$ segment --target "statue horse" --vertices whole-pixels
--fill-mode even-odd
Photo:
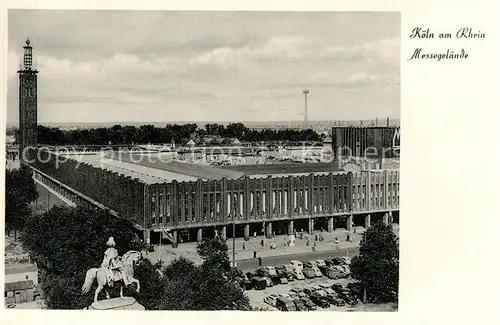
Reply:
[[[123,266],[121,271],[126,278],[124,278],[120,272],[113,270],[113,276],[111,286],[113,282],[123,281],[120,290],[120,297],[123,297],[123,286],[127,286],[133,283],[137,284],[136,292],[139,292],[140,288],[139,281],[133,277],[134,274],[133,267],[142,257],[142,253],[138,251],[129,251],[122,256],[121,261]],[[107,270],[102,266],[99,268],[92,268],[87,271],[85,282],[82,287],[82,294],[86,294],[90,290],[95,278],[97,281],[98,286],[95,292],[94,298],[94,302],[97,302],[98,295],[103,289],[105,290],[107,299],[110,299],[109,294],[105,288],[108,279],[107,275]]]

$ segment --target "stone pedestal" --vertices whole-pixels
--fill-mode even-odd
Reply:
[[[102,300],[92,303],[92,305],[83,310],[145,310],[144,306],[138,303],[134,298],[130,297],[126,297],[120,298],[114,298],[107,300]]]

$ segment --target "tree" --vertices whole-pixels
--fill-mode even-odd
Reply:
[[[24,166],[19,169],[10,170],[6,170],[6,182],[5,187],[6,191],[5,198],[5,205],[6,227],[10,230],[21,230],[23,229],[26,217],[31,213],[29,204],[38,198],[38,193],[33,179],[31,170],[26,166]]]
[[[372,302],[392,302],[397,301],[398,295],[399,271],[399,255],[398,240],[396,236],[393,232],[390,225],[386,225],[379,221],[377,222],[364,233],[362,238],[358,256],[354,257],[350,265],[352,277],[360,282],[365,291],[367,301]]]
[[[162,309],[177,310],[250,310],[250,306],[248,298],[243,291],[234,281],[234,276],[235,272],[232,271],[227,251],[227,245],[222,241],[218,239],[206,239],[198,245],[198,253],[203,260],[203,264],[196,266],[191,262],[184,259],[175,260],[169,265],[165,267],[163,272],[165,277],[165,293],[163,301]]]
[[[115,238],[117,252],[121,255],[130,250],[140,250],[144,247],[139,241],[132,227],[128,221],[117,218],[104,211],[80,207],[73,208],[63,207],[55,207],[40,216],[30,216],[26,221],[22,239],[23,245],[30,253],[34,261],[36,261],[40,270],[40,284],[49,309],[81,309],[90,305],[93,300],[93,292],[96,286],[86,295],[81,296],[81,287],[84,282],[86,271],[91,268],[100,266],[106,246],[106,242],[110,236]],[[163,290],[161,277],[157,271],[157,267],[147,260],[142,260],[135,269],[134,277],[140,281],[141,289],[139,293],[135,293],[135,287],[131,286],[124,291],[125,294],[133,296],[147,309],[158,309]],[[111,296],[118,296],[120,284],[116,284],[110,292]]]

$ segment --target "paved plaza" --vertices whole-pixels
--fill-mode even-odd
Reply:
[[[235,260],[239,261],[253,259],[255,249],[257,257],[264,259],[268,257],[314,253],[313,246],[315,242],[315,252],[323,252],[358,248],[362,234],[366,230],[362,227],[356,227],[356,233],[351,234],[351,241],[347,241],[347,236],[348,232],[343,228],[338,228],[334,232],[316,231],[311,236],[303,233],[302,238],[299,233],[295,241],[295,246],[291,247],[286,245],[286,240],[288,236],[282,235],[269,239],[262,235],[250,238],[250,240],[245,242],[243,238],[236,238],[235,243]],[[167,264],[177,258],[184,257],[196,263],[202,263],[196,252],[197,242],[190,242],[188,243],[180,243],[178,247],[174,249],[171,245],[155,245],[155,251],[148,253],[148,256],[154,263],[160,259]],[[232,238],[227,238],[228,254],[232,257],[233,242]],[[392,227],[397,236],[399,236],[399,226],[393,223]],[[323,241],[315,241],[316,236],[323,236]],[[276,249],[271,249],[270,247],[272,243],[276,243]],[[264,240],[264,246],[260,245],[262,240]],[[335,238],[338,238],[338,244],[335,243]],[[309,245],[306,244],[309,240]]]

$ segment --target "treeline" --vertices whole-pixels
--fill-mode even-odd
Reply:
[[[7,230],[23,230],[25,219],[31,214],[30,203],[35,201],[38,197],[38,193],[33,179],[31,170],[25,166],[20,167],[22,168],[12,170],[6,169],[5,176],[5,223]]]
[[[183,144],[191,140],[198,142],[207,136],[211,136],[223,138],[236,138],[242,142],[271,141],[291,141],[295,142],[306,141],[321,141],[320,135],[311,129],[303,130],[294,130],[290,129],[280,130],[265,129],[261,130],[251,130],[241,123],[232,123],[227,125],[215,124],[206,124],[204,128],[199,128],[196,123],[179,125],[177,124],[168,124],[164,127],[156,127],[152,125],[144,125],[139,127],[131,126],[123,126],[117,125],[107,128],[82,129],[70,130],[62,130],[58,128],[50,128],[43,126],[38,126],[38,143],[46,145],[120,145],[147,144],[158,144],[171,143],[173,139],[177,143]]]

